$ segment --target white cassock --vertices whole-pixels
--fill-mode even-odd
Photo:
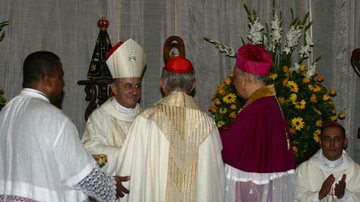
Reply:
[[[224,201],[225,184],[224,167],[221,155],[222,146],[218,130],[213,120],[205,113],[200,111],[193,98],[184,93],[178,92],[175,92],[162,99],[152,107],[146,110],[137,117],[129,131],[128,136],[123,146],[119,160],[119,168],[121,176],[130,176],[130,181],[123,184],[130,190],[130,194],[119,200],[121,201],[141,202],[184,201],[189,202],[193,201],[214,202],[220,202]]]
[[[360,202],[360,166],[356,163],[349,157],[345,151],[343,151],[342,157],[335,161],[330,161],[326,159],[323,155],[320,149],[316,154],[307,161],[303,163],[297,168],[296,175],[297,180],[296,191],[296,198],[298,202],[302,202],[319,201],[318,197],[319,191],[322,185],[325,180],[329,175],[333,174],[335,178],[335,182],[333,184],[332,189],[329,195],[323,199],[321,201],[330,201],[353,202]],[[340,181],[344,173],[346,176],[346,187],[345,194],[343,198],[339,199],[334,195],[334,185]]]
[[[107,162],[102,169],[106,174],[111,175],[117,175],[115,169],[117,166],[117,160],[124,141],[127,133],[130,127],[136,116],[141,110],[139,104],[133,109],[123,107],[116,101],[115,97],[111,97],[102,105],[94,111],[92,113],[89,118],[87,122],[85,131],[82,140],[85,148],[89,153],[94,154],[107,154]]]
[[[20,95],[11,100],[9,104],[1,110],[0,117],[0,195],[24,197],[38,201],[61,202],[59,201],[73,202],[84,201],[89,198],[80,190],[74,188],[74,186],[87,176],[96,166],[96,162],[84,149],[79,138],[77,130],[75,126],[67,116],[61,111],[50,103],[44,94],[39,91],[32,89],[26,88],[22,90]]]

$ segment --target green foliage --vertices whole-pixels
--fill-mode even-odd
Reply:
[[[296,161],[299,163],[306,159],[315,151],[319,148],[319,138],[321,126],[326,123],[332,121],[345,118],[345,114],[342,112],[337,115],[335,105],[329,97],[337,95],[335,88],[330,91],[321,84],[325,78],[321,75],[317,74],[317,63],[320,58],[312,59],[310,55],[313,45],[309,30],[312,24],[308,20],[309,15],[307,14],[302,18],[295,17],[291,9],[292,16],[291,22],[286,33],[283,33],[283,21],[281,11],[273,9],[273,19],[270,25],[266,24],[264,26],[260,23],[255,11],[250,9],[245,5],[243,5],[248,16],[249,24],[249,31],[246,42],[242,39],[244,43],[262,45],[270,54],[274,62],[271,70],[270,77],[276,89],[278,100],[288,120],[288,124],[290,131],[291,141]],[[208,110],[214,115],[216,123],[219,128],[225,127],[235,119],[238,112],[240,112],[244,104],[243,100],[236,95],[236,91],[231,82],[232,73],[222,83],[218,85],[216,92],[212,96],[213,103]],[[203,38],[208,42],[214,45],[222,53],[230,57],[235,57],[236,53],[233,49],[215,40]],[[297,63],[293,63],[293,55],[295,48],[300,48]],[[309,65],[306,65],[307,60]]]

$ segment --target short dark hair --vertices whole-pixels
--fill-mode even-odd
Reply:
[[[334,127],[335,128],[340,128],[341,132],[342,132],[343,138],[346,138],[346,132],[344,127],[340,124],[336,122],[331,122],[329,123],[328,123],[322,126],[321,131],[321,137],[323,134],[325,129],[328,128]]]
[[[27,84],[40,81],[41,77],[44,76],[51,76],[55,75],[59,66],[59,64],[60,58],[55,54],[51,52],[47,51],[38,51],[32,53],[28,55],[24,61],[23,66],[23,87]]]

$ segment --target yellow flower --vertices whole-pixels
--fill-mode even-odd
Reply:
[[[274,80],[279,76],[276,74],[271,74],[270,77],[273,81]]]
[[[219,112],[221,113],[219,114],[224,114],[228,111],[227,110],[226,108],[220,108]]]
[[[336,89],[332,88],[334,89],[331,89],[330,94],[330,96],[335,96],[337,92],[336,93]]]
[[[312,94],[310,98],[310,101],[314,103],[317,102],[317,96],[314,94]]]
[[[296,133],[296,131],[294,127],[291,127],[289,130],[290,134],[292,135]]]
[[[283,70],[285,73],[289,71],[289,67],[287,66],[283,66]]]
[[[214,100],[216,96],[216,93],[211,95],[211,99]]]
[[[307,69],[307,67],[303,64],[301,64],[299,68],[299,69],[301,72],[305,72]]]
[[[220,128],[226,124],[222,121],[218,121],[217,123],[217,127]]]
[[[238,107],[234,104],[233,103],[230,107],[230,109],[234,110],[235,109]]]
[[[292,103],[296,102],[297,98],[297,94],[294,94],[294,93],[290,95],[289,99]]]
[[[224,97],[223,96],[223,100],[224,102],[229,104],[230,103],[234,103],[236,100],[236,95],[232,93],[229,94]]]
[[[306,77],[302,80],[304,84],[305,83],[309,83],[310,82],[310,78]]]
[[[321,91],[321,87],[317,85],[315,85],[313,89],[314,92],[318,92]]]
[[[292,149],[294,153],[297,153],[298,152],[298,148],[295,146],[293,146]]]
[[[236,113],[235,112],[231,112],[229,116],[230,118],[235,119],[236,117]]]
[[[330,98],[328,94],[324,94],[326,95],[323,95],[323,99],[324,101],[328,101]]]
[[[231,81],[229,77],[228,80],[227,78],[224,82],[228,85],[230,85]]]
[[[283,86],[287,86],[288,80],[289,79],[284,79],[282,82]]]
[[[210,108],[210,111],[213,113],[215,113],[217,109],[216,105],[212,104]]]
[[[297,84],[293,81],[288,81],[286,86],[290,88],[292,92],[298,92],[299,89]]]
[[[309,84],[308,86],[309,90],[313,90],[314,89],[313,85]]]
[[[218,95],[219,93],[222,97],[223,96],[227,93],[223,90],[225,89],[220,88],[219,90],[218,88]]]
[[[216,105],[220,105],[221,103],[222,102],[218,99],[220,98],[216,98],[214,101]]]
[[[304,124],[303,118],[299,117],[296,117],[292,119],[291,122],[292,128],[293,126],[296,130],[300,131],[303,127],[304,129],[305,122]]]
[[[339,120],[340,119],[344,119],[346,116],[347,115],[343,112],[340,112],[338,115]]]
[[[299,101],[301,102],[295,102],[294,105],[295,103],[295,108],[298,109],[305,109],[306,101],[304,100]]]
[[[316,126],[321,127],[322,127],[322,122],[324,121],[320,120],[317,120],[315,124]]]
[[[278,100],[281,104],[285,103],[285,98],[283,97],[279,97]]]
[[[337,116],[332,116],[329,118],[333,121],[336,121],[337,120]]]
[[[313,133],[313,137],[315,141],[319,143],[320,141],[320,130],[319,129],[315,130],[315,132]]]
[[[324,82],[324,76],[323,75],[319,75],[317,78],[317,80],[320,84],[323,80]]]

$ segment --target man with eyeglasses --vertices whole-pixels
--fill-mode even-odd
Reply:
[[[352,160],[344,150],[347,145],[347,141],[344,127],[336,122],[331,122],[322,127],[321,131],[320,140],[321,149],[307,161],[303,162],[297,169],[296,175],[297,177],[296,194],[296,198],[298,202],[321,201],[331,201],[352,202],[356,202],[360,201],[360,166]]]
[[[118,157],[127,133],[131,125],[137,114],[141,112],[141,108],[138,103],[141,95],[141,82],[142,76],[145,66],[145,55],[142,47],[132,39],[128,39],[127,41],[117,43],[107,54],[107,58],[106,63],[114,80],[111,84],[111,89],[114,96],[109,98],[108,100],[93,112],[88,119],[82,141],[87,151],[92,154],[106,154],[107,158],[107,162],[102,169],[109,175],[114,175]]]

